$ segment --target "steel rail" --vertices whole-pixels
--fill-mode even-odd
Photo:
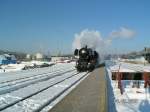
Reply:
[[[0,82],[0,84],[2,84],[15,81],[28,78],[40,75],[45,74],[52,73],[54,71],[49,71],[51,72],[44,72],[42,73],[29,76],[16,79],[8,80],[9,81]],[[60,69],[58,70],[63,70],[63,67]],[[15,75],[16,75],[16,74],[15,73]]]
[[[22,83],[28,81],[40,78],[46,76],[53,74],[60,73],[61,71],[65,71],[63,69],[58,71],[52,72],[48,72],[35,75],[29,76],[22,78],[18,78],[16,81],[15,79],[8,82],[6,80],[6,82],[2,84],[0,82],[0,88],[6,87],[9,86],[15,85],[19,83]],[[74,70],[76,69],[71,69]],[[34,78],[35,79],[33,79],[33,78]],[[18,82],[17,83],[17,81],[18,81]]]
[[[85,74],[73,83],[69,86],[64,89],[64,90],[57,94],[58,95],[53,96],[53,98],[52,98],[44,103],[44,104],[38,107],[37,109],[33,110],[33,112],[38,112],[42,110],[44,108],[50,104],[54,101],[60,96],[72,87],[80,81],[85,77],[87,76],[89,72],[88,72]]]
[[[47,75],[49,76],[42,78],[34,80],[36,79],[34,79],[27,81],[29,82],[24,83],[20,83],[20,85],[18,85],[10,87],[8,85],[8,88],[3,88],[5,89],[0,90],[0,95],[12,92],[25,87],[29,86],[29,85],[41,82],[46,81],[50,79],[54,78],[58,76],[62,76],[62,75],[76,70],[74,68],[73,70],[69,70],[64,72],[59,72],[58,74],[51,76]]]
[[[24,97],[22,97],[22,98],[15,101],[6,105],[0,107],[0,111],[2,111],[16,104],[29,98],[42,92],[60,83],[66,80],[67,79],[68,79],[80,73],[75,73],[77,74],[74,74],[57,82],[46,87],[42,89],[40,89],[40,90],[33,93]]]

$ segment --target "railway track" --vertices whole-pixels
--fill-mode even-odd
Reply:
[[[69,89],[79,82],[85,77],[88,75],[88,72],[84,74],[84,75],[74,82],[69,86],[67,87],[62,91],[56,95],[51,99],[50,99],[47,101],[42,105],[32,112],[39,112],[40,111],[51,103],[64,93]],[[70,76],[69,78],[71,78]]]
[[[64,71],[64,69],[60,69],[58,70],[53,72],[51,71],[42,73],[36,74],[29,76],[19,78],[15,79],[2,82],[0,82],[0,88],[1,88],[8,85],[13,84],[17,84],[15,83],[22,82],[24,80],[33,79],[31,78],[36,78],[49,75],[50,74],[54,74],[58,72]]]
[[[6,83],[2,83],[4,84],[0,85],[0,95],[12,92],[13,91],[15,91],[21,88],[27,87],[28,86],[32,84],[38,83],[44,81],[54,78],[58,76],[60,76],[66,73],[70,72],[75,71],[75,69],[72,69],[68,70],[63,70],[52,73],[51,72],[47,73],[40,74],[28,77],[22,79],[21,77],[20,81],[18,78],[17,83],[15,79],[14,81],[8,83],[8,82]]]
[[[57,78],[56,81],[52,81],[55,83],[52,83],[46,86],[43,86],[40,90],[36,91],[35,91],[32,93],[18,99],[17,99],[14,101],[4,105],[0,106],[0,111],[2,111],[6,109],[10,108],[15,105],[26,100],[30,99],[30,98],[39,94],[55,86],[56,85],[60,84],[67,80],[71,79],[71,78],[81,74],[77,73],[75,73],[73,69],[72,71],[65,72],[54,75],[54,77],[55,77],[59,76],[63,78],[59,78],[62,79],[57,81]],[[70,88],[79,81],[87,75],[87,73],[83,74],[85,75],[81,75],[81,76],[78,80],[74,81],[71,85],[67,87],[62,91],[60,92],[52,98],[48,100],[46,101],[48,102],[43,103],[40,107],[35,110],[36,112],[42,109],[50,103],[56,99],[58,98],[56,97],[58,97]],[[66,75],[65,77],[62,77],[64,75],[68,73],[70,75]],[[46,80],[42,80],[44,81],[46,81],[50,80],[50,78]]]
[[[11,73],[12,77],[13,75],[17,76],[17,75],[21,76],[21,77],[8,80],[4,81],[0,81],[0,85],[5,83],[6,84],[7,83],[16,81],[29,78],[31,77],[38,76],[50,73],[57,71],[64,70],[65,68],[64,67],[60,67],[55,65],[54,67],[49,67],[51,68],[47,67],[46,66],[47,71],[45,70],[43,71],[42,69],[39,73],[38,69],[39,70],[39,68],[37,69],[35,69],[31,71],[32,70],[27,71],[23,71],[16,74],[17,73]],[[2,75],[6,75],[6,78],[8,73]]]

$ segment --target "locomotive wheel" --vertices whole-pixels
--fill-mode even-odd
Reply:
[[[76,71],[81,72],[81,69],[79,68],[76,69],[78,70]]]
[[[95,67],[93,66],[91,66],[88,71],[91,72],[93,71]]]

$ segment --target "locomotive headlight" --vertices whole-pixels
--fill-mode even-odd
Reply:
[[[85,50],[83,50],[80,52],[84,54],[85,52]]]

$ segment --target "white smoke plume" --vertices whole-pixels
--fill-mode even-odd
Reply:
[[[136,33],[136,32],[130,29],[123,27],[122,26],[119,30],[115,30],[111,32],[108,39],[110,40],[117,39],[130,39],[134,37]]]
[[[108,37],[109,38],[102,38],[101,33],[99,31],[91,30],[86,29],[77,34],[75,34],[75,38],[73,42],[73,50],[77,48],[78,49],[79,49],[86,46],[87,44],[87,47],[92,48],[92,49],[97,51],[98,52],[100,53],[98,54],[104,54],[105,51],[106,53],[107,48],[111,45],[113,40],[118,39],[130,39],[134,37],[136,33],[134,33],[136,32],[132,30],[124,27],[122,27],[118,30],[114,31],[112,31]]]
[[[87,44],[88,47],[94,49],[92,50],[97,50],[101,45],[101,47],[105,46],[105,42],[102,37],[99,31],[95,31],[93,30],[91,31],[87,29],[85,30],[84,30],[80,33],[79,34],[75,34],[75,38],[73,44],[73,49],[77,49],[75,48],[79,49],[86,46]]]
[[[78,34],[75,34],[75,38],[73,44],[73,50],[77,48],[78,49],[79,49],[86,46],[86,44],[88,48],[91,48],[99,53],[100,59],[103,60],[105,52],[106,47],[108,46],[108,42],[103,39],[100,32],[99,31],[89,30],[87,29],[82,31]]]

